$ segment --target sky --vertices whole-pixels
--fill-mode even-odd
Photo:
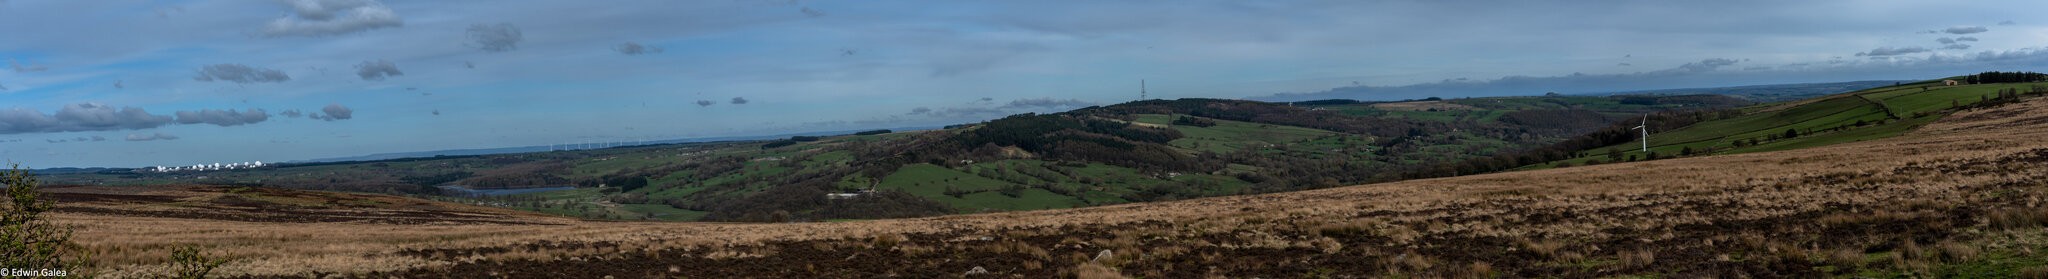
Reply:
[[[1373,100],[1518,95],[1860,80],[1923,79],[1992,70],[2042,70],[2048,59],[2048,21],[2027,20],[2042,5],[2032,1],[894,1],[705,0],[518,1],[291,0],[283,1],[0,0],[0,135],[0,159],[30,167],[129,167],[258,161],[273,162],[396,152],[931,126],[975,122],[1017,113],[1060,111],[1136,100],[1143,80],[1148,97],[1286,100],[1338,97]]]

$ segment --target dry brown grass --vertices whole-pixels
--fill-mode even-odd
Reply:
[[[1494,269],[1491,264],[1484,262],[1473,262],[1457,273],[1449,277],[1456,278],[1493,278],[1497,276],[1497,273]]]
[[[731,262],[773,264],[797,251],[888,261],[885,266],[956,260],[968,250],[1005,251],[997,255],[1035,257],[1033,270],[1021,259],[1002,263],[1032,277],[1109,276],[1160,274],[1167,278],[1274,273],[1295,277],[1307,272],[1290,268],[1307,265],[1343,274],[1377,274],[1391,271],[1452,276],[1480,261],[1503,277],[1597,277],[1625,275],[1609,269],[1559,269],[1550,267],[1613,255],[1633,267],[1688,266],[1696,268],[1779,259],[1801,262],[1847,261],[1837,249],[1897,241],[1900,256],[1889,265],[1926,266],[1921,261],[1955,261],[1984,257],[1971,236],[1987,231],[2039,231],[2048,164],[2048,104],[2037,100],[1998,109],[1963,112],[1901,137],[1791,151],[1701,157],[1408,181],[1297,192],[1068,209],[835,223],[767,224],[591,222],[527,215],[473,218],[512,220],[531,224],[457,222],[398,224],[352,221],[297,223],[254,222],[69,212],[55,214],[60,222],[78,226],[76,238],[93,251],[107,278],[145,277],[163,271],[170,246],[196,245],[235,261],[215,271],[223,276],[307,275],[312,273],[429,272],[467,267],[503,267],[508,260],[533,260],[542,264],[576,266],[593,261],[651,260],[650,273],[692,273],[695,265],[671,272],[668,262],[716,257]],[[848,277],[800,272],[831,269],[792,263],[791,277]],[[1510,249],[1530,252],[1480,257],[1461,249]],[[1114,265],[1089,262],[1102,249],[1115,251]],[[1775,271],[1795,277],[1821,276],[1810,269],[1793,267]],[[1951,212],[1979,212],[1985,221],[1947,219]],[[115,209],[167,209],[160,205],[103,205]],[[1845,231],[1873,235],[1867,239],[1832,239]],[[1916,236],[1947,241],[1929,245],[1906,239]],[[989,241],[944,241],[967,236],[995,238]],[[1342,258],[1368,264],[1322,265]],[[1716,260],[1730,253],[1742,259]],[[934,270],[955,275],[964,270]]]
[[[1544,258],[1554,258],[1559,250],[1565,245],[1562,242],[1553,240],[1530,240],[1522,237],[1517,243],[1519,249],[1529,252]]]
[[[1906,240],[1902,240],[1898,250],[1898,254],[1902,259],[1909,260],[1919,260],[1928,258],[1927,251],[1916,242],[1907,238]]]
[[[2036,267],[2029,267],[2021,269],[2017,274],[2016,279],[2048,279],[2048,266],[2038,266]]]
[[[1074,269],[1076,278],[1085,279],[1119,279],[1128,278],[1117,271],[1116,269],[1095,263],[1084,263]]]
[[[1854,249],[1836,249],[1828,255],[1828,263],[1839,266],[1848,267],[1855,267],[1863,265],[1866,257],[1860,250]]]
[[[2008,208],[1992,212],[1990,216],[1991,225],[1995,228],[2004,229],[2022,229],[2039,227],[2044,224],[2048,224],[2048,208]]]
[[[1634,251],[1627,251],[1619,253],[1617,256],[1622,266],[1633,268],[1643,268],[1652,266],[1656,260],[1656,255],[1654,251],[1646,250],[1638,250]]]
[[[1936,247],[1942,260],[1950,263],[1969,261],[1977,258],[1980,253],[1979,249],[1968,244],[1950,241],[1944,241],[1936,244]]]

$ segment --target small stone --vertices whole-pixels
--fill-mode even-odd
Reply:
[[[970,276],[975,275],[988,274],[989,272],[984,268],[980,266],[975,266],[970,270],[965,273],[965,275]]]
[[[1111,250],[1106,249],[1101,251],[1098,255],[1091,260],[1093,262],[1099,262],[1105,259],[1113,257],[1113,254]]]

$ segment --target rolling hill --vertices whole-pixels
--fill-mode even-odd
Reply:
[[[668,144],[571,151],[296,164],[264,169],[187,173],[104,171],[49,175],[54,182],[87,185],[209,184],[391,193],[594,219],[775,222],[917,217],[949,214],[1050,209],[1316,189],[1341,185],[1694,156],[1786,150],[1897,136],[1956,111],[2012,98],[1992,98],[1997,91],[2035,90],[2038,83],[1942,85],[1928,81],[1842,93],[1798,101],[1758,104],[1721,95],[1566,95],[1369,102],[1342,100],[1278,103],[1207,99],[1149,100],[1049,114],[1025,114],[938,130],[906,132],[875,131],[835,136],[796,136],[774,141]],[[441,189],[456,186],[481,189],[538,188],[569,190],[532,194],[475,197],[447,195]],[[1647,115],[1652,132],[1650,152],[1636,151],[1635,119]]]
[[[1895,136],[1816,147],[1415,180],[1302,191],[1060,209],[866,221],[757,224],[587,221],[502,213],[494,209],[426,203],[427,212],[473,216],[474,221],[411,224],[357,220],[230,220],[145,213],[66,211],[62,202],[55,219],[78,228],[76,239],[99,254],[97,274],[113,278],[150,276],[179,268],[164,261],[170,247],[192,245],[230,261],[215,272],[223,276],[310,277],[338,274],[367,277],[981,277],[1183,278],[1200,277],[1561,277],[2020,278],[2048,274],[2048,262],[2036,254],[2048,248],[2048,187],[2048,99],[2018,93],[2011,99],[1974,105],[1929,120]],[[327,204],[327,194],[297,194],[297,190],[269,190],[228,198],[238,188],[196,188],[168,194],[123,194],[180,197],[89,200],[101,208],[175,207],[270,208],[281,210],[410,210],[407,206],[360,203]],[[795,145],[853,144],[880,138],[849,137]],[[1796,104],[1749,108],[1758,114],[1799,111]],[[971,178],[955,174],[906,177],[905,182]],[[1780,126],[1855,118],[1815,116],[1813,121],[1762,122]],[[933,137],[938,134],[890,134],[883,137]],[[478,163],[489,158],[469,158],[445,163]],[[438,210],[477,211],[476,215]]]
[[[1150,100],[1050,114],[1026,114],[938,130],[904,132],[882,131],[834,136],[797,136],[771,141],[662,144],[590,150],[426,157],[365,161],[284,164],[273,168],[187,173],[157,173],[111,170],[50,175],[51,182],[87,185],[201,184],[393,193],[597,219],[766,221],[890,218],[981,212],[1046,209],[1288,191],[1411,178],[1418,169],[1558,142],[1633,115],[1667,110],[1748,105],[1744,100],[1712,95],[1630,96],[1548,96],[1365,102],[1338,100],[1286,104],[1214,99]],[[543,194],[478,197],[446,196],[439,189],[453,185],[485,189],[573,186],[577,189]],[[834,192],[859,199],[834,199]]]

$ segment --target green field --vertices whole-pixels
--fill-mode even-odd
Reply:
[[[1223,120],[1213,120],[1218,124],[1210,127],[1201,127],[1185,125],[1171,125],[1173,129],[1180,131],[1185,137],[1169,142],[1172,146],[1195,151],[1204,151],[1222,153],[1276,144],[1282,144],[1335,135],[1340,133],[1307,128]],[[1172,116],[1155,114],[1142,114],[1137,116],[1136,122],[1141,123],[1167,125],[1172,122]]]
[[[1001,194],[996,191],[1009,187],[1023,187],[1023,185],[997,180],[930,164],[916,164],[905,166],[882,180],[877,188],[899,190],[930,199],[948,204],[964,212],[976,212],[988,210],[1026,210],[1071,207],[1082,204],[1077,199],[1035,188],[1024,190],[1021,195],[1014,197]],[[957,197],[947,194],[948,190],[975,192]]]

